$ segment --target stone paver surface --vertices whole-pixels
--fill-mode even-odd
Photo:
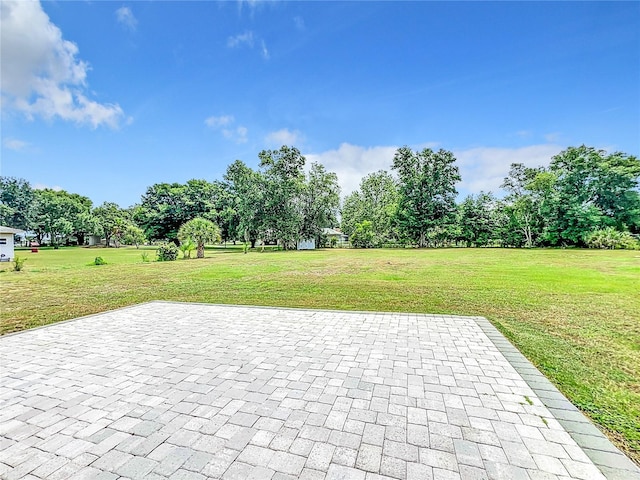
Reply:
[[[154,302],[0,338],[0,477],[4,479],[281,479],[570,479],[596,480],[604,476],[480,327],[474,318],[387,313],[359,313],[166,303]]]

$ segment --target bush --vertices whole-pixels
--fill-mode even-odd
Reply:
[[[640,242],[627,232],[621,232],[612,227],[606,227],[608,228],[594,231],[586,235],[585,240],[586,245],[590,248],[611,249],[640,249]]]
[[[99,256],[94,259],[94,265],[105,265],[107,264],[105,260],[101,257]]]
[[[16,256],[13,262],[14,266],[13,270],[16,271],[21,271],[26,260],[26,258],[21,258],[23,257]]]
[[[366,220],[356,225],[355,230],[350,237],[350,241],[353,247],[358,248],[372,248],[375,246],[373,229],[372,226],[372,222]]]
[[[182,242],[182,243],[179,248],[179,249],[183,254],[183,259],[190,259],[191,257],[191,252],[195,250],[196,250],[197,247],[195,243],[189,238]]]
[[[174,261],[177,259],[179,251],[177,246],[174,243],[170,242],[168,243],[164,243],[160,245],[157,251],[157,261]]]
[[[142,261],[145,263],[150,261],[149,257],[148,252],[143,252],[141,255]]]

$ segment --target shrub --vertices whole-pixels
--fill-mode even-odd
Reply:
[[[160,245],[157,251],[157,261],[174,261],[177,259],[179,251],[177,246],[174,243],[170,242],[168,243],[164,243]]]
[[[26,258],[21,258],[23,257],[16,256],[13,262],[14,266],[13,270],[16,271],[21,271],[26,260]]]
[[[183,254],[183,259],[190,259],[191,257],[191,252],[195,250],[196,250],[197,247],[195,243],[189,238],[187,240],[183,241],[179,248],[179,249]]]
[[[141,255],[142,261],[146,263],[146,262],[150,262],[150,261],[149,257],[148,252],[143,252]]]
[[[107,264],[105,260],[102,257],[98,256],[99,257],[95,257],[94,261],[94,265],[105,265]]]
[[[585,236],[585,243],[589,248],[612,249],[640,249],[640,242],[627,232],[619,231],[612,227],[607,227],[607,228],[591,232]]]

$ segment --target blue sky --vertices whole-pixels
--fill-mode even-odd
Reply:
[[[258,151],[286,144],[297,146],[310,161],[318,161],[337,173],[345,195],[355,188],[364,174],[389,167],[397,146],[444,148],[455,152],[464,181],[457,187],[461,194],[497,189],[512,162],[541,165],[567,146],[583,144],[640,155],[640,2],[446,2],[30,2],[2,0],[2,142],[0,174],[24,178],[36,187],[60,188],[90,197],[96,205],[106,200],[125,207],[138,202],[148,186],[160,182],[184,182],[190,178],[221,179],[226,167],[237,158],[256,167]]]

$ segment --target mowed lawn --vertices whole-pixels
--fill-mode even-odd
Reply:
[[[238,249],[208,249],[206,259],[143,263],[140,250],[132,248],[109,249],[65,248],[37,253],[17,252],[28,259],[22,272],[11,272],[11,265],[0,265],[1,302],[0,333],[6,333],[154,299],[292,307],[478,315],[487,317],[586,414],[602,427],[636,462],[640,463],[640,251],[474,249],[326,250],[298,252],[251,252],[245,255]],[[102,266],[89,265],[97,255],[109,262]],[[153,260],[155,250],[145,250]]]

